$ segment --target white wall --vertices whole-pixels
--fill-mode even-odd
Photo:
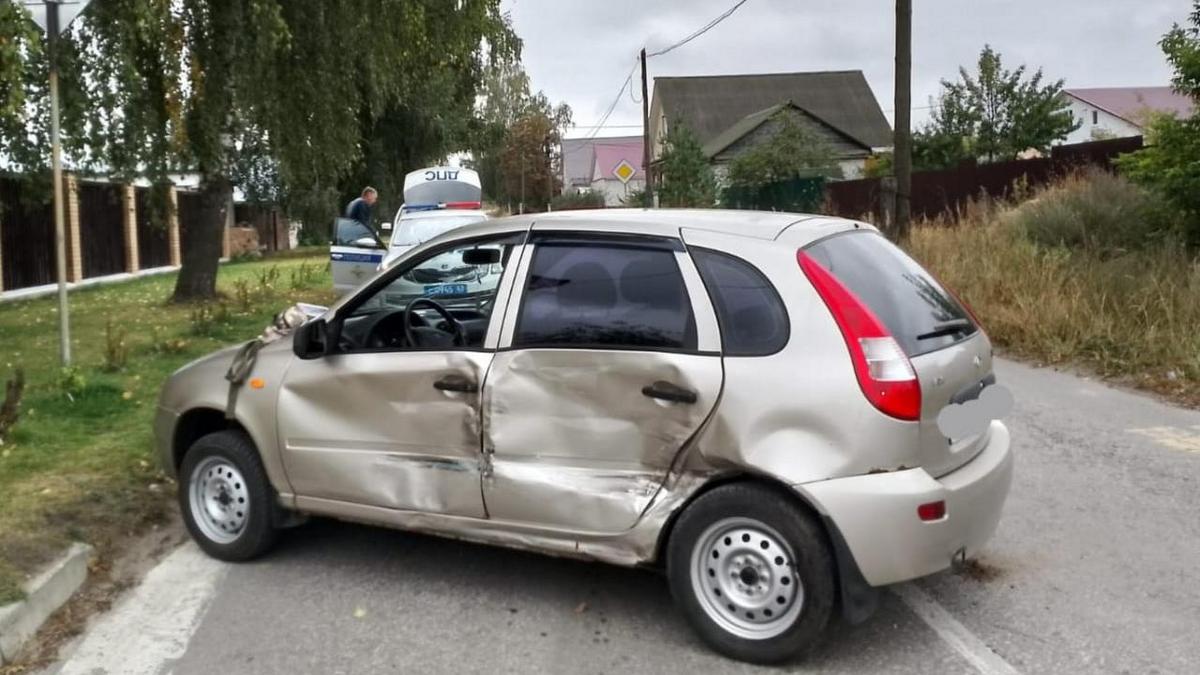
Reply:
[[[598,179],[591,184],[591,191],[603,194],[605,198],[605,205],[609,207],[618,207],[623,205],[622,200],[626,199],[629,195],[644,188],[644,179],[632,179],[626,184],[622,184],[618,179]]]
[[[1097,140],[1093,134],[1098,131],[1111,137],[1129,137],[1142,135],[1143,131],[1140,127],[1124,120],[1081,100],[1067,96],[1070,103],[1070,110],[1075,120],[1082,122],[1081,126],[1069,135],[1062,143],[1067,144],[1082,143]]]

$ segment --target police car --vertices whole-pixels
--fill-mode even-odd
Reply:
[[[438,166],[413,171],[406,176],[404,186],[404,203],[397,212],[392,223],[383,226],[393,232],[389,244],[384,245],[370,229],[347,219],[338,219],[331,255],[331,263],[335,289],[340,295],[357,287],[379,270],[389,266],[412,248],[450,230],[487,219],[481,204],[482,193],[480,179],[476,171],[456,167]],[[460,283],[470,283],[468,274],[455,261],[444,261],[444,268],[438,279],[419,283],[430,288],[424,294],[433,296],[443,292],[456,294]],[[477,277],[479,270],[472,268],[471,273]],[[440,284],[451,284],[443,289]]]

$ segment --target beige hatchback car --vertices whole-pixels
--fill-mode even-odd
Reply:
[[[869,617],[882,586],[934,573],[977,551],[996,529],[1014,463],[1006,426],[989,418],[948,438],[936,420],[945,407],[969,405],[993,386],[992,346],[970,311],[945,287],[869,225],[827,217],[738,211],[608,210],[505,218],[456,229],[413,250],[287,338],[263,345],[230,384],[225,378],[237,348],[215,353],[175,372],[162,390],[154,429],[163,464],[178,479],[180,506],[191,534],[206,552],[223,560],[246,560],[267,550],[279,528],[319,515],[622,565],[660,566],[682,613],[705,641],[725,655],[754,662],[776,662],[800,655],[817,640],[836,610],[853,622]],[[452,276],[444,271],[447,254],[462,263]]]

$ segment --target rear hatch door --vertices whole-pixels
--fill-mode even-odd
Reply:
[[[970,461],[986,443],[986,430],[960,438],[947,438],[938,426],[937,419],[943,408],[953,403],[963,403],[978,397],[982,387],[994,382],[991,344],[970,313],[937,279],[901,250],[875,231],[855,230],[831,236],[812,245],[806,251],[830,271],[880,319],[910,359],[921,386],[921,418],[919,422],[919,454],[923,468],[936,478]]]

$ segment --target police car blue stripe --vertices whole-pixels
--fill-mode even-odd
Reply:
[[[335,259],[341,262],[372,263],[377,263],[383,260],[383,254],[367,254],[343,252],[345,253],[337,253]]]

